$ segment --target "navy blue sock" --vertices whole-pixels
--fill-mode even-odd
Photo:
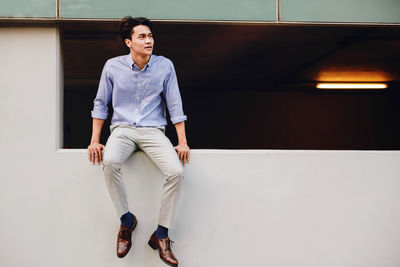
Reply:
[[[160,225],[158,225],[158,226],[155,233],[156,237],[156,238],[161,239],[168,237],[168,228],[164,227]]]
[[[132,226],[133,222],[133,214],[129,212],[125,213],[125,214],[121,216],[120,221],[121,219],[121,225],[127,227],[128,227]]]

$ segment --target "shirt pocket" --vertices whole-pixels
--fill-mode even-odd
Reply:
[[[149,96],[150,95],[156,95],[160,94],[163,90],[163,82],[164,81],[156,79],[158,80],[150,80],[150,81],[146,83],[146,90],[145,95]]]

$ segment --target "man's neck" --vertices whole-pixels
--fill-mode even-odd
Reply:
[[[144,56],[131,53],[132,58],[134,62],[138,67],[138,68],[142,70],[144,67],[149,61],[151,56],[150,55],[146,55]]]

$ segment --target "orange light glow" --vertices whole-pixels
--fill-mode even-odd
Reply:
[[[316,88],[321,89],[385,89],[388,87],[387,84],[383,83],[317,83]]]
[[[375,70],[351,70],[347,69],[341,70],[330,69],[319,72],[316,78],[317,81],[324,82],[344,82],[348,83],[355,82],[360,82],[364,83],[366,82],[370,83],[381,82],[385,82],[389,81],[396,80],[392,75],[383,71]]]

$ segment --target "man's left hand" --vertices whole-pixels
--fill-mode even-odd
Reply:
[[[176,151],[180,160],[184,166],[187,163],[189,163],[189,159],[190,149],[188,145],[186,144],[178,144],[178,145],[173,148],[176,150]]]

